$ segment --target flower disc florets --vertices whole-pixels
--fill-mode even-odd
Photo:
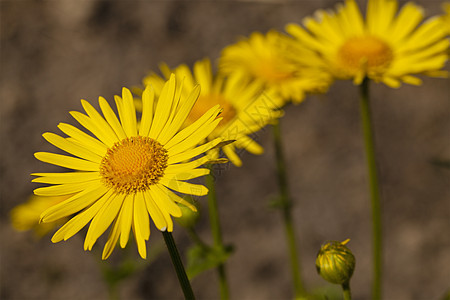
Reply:
[[[374,71],[381,68],[387,67],[393,59],[393,54],[391,49],[387,43],[376,37],[368,35],[370,36],[354,37],[349,39],[339,48],[338,55],[341,63],[344,68],[351,72],[364,71]]]
[[[167,152],[159,142],[148,137],[137,136],[125,139],[113,145],[107,152],[101,162],[100,169],[100,174],[104,183],[108,186],[113,188],[119,193],[125,193],[127,194],[139,191],[145,191],[152,185],[157,183],[164,174],[167,164],[168,157]]]

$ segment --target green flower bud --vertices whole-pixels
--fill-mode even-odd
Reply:
[[[182,204],[177,204],[180,208],[182,213],[182,217],[174,217],[175,221],[183,227],[187,228],[191,228],[196,224],[198,220],[200,215],[196,207],[195,206],[189,207],[186,206]],[[195,210],[192,209],[194,208]]]
[[[319,274],[326,280],[332,283],[339,284],[349,283],[355,267],[355,258],[350,249],[345,246],[350,240],[348,239],[342,242],[333,241],[328,242],[321,246],[321,248],[317,256],[316,263],[316,267]]]

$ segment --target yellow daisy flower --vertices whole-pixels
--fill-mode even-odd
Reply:
[[[282,104],[282,99],[272,92],[263,92],[259,84],[253,83],[248,84],[243,78],[237,75],[226,78],[220,75],[213,76],[210,60],[205,59],[194,63],[193,74],[187,65],[183,64],[172,70],[165,64],[161,64],[161,70],[166,78],[173,72],[179,79],[184,81],[185,86],[189,88],[196,84],[200,84],[201,88],[200,96],[186,120],[185,125],[189,125],[212,106],[219,104],[224,109],[220,116],[224,119],[208,137],[208,141],[219,137],[236,142],[221,146],[223,152],[234,165],[241,166],[242,162],[236,152],[241,148],[253,154],[263,154],[263,148],[248,136],[281,116],[282,112],[278,109]],[[153,85],[157,94],[164,79],[153,73],[143,79],[144,85]],[[219,149],[214,149],[209,153],[212,159],[219,158]],[[186,99],[186,95],[182,95],[181,99]]]
[[[33,230],[38,237],[41,237],[48,233],[56,227],[64,219],[49,223],[39,223],[41,213],[50,207],[55,205],[69,198],[70,195],[59,196],[53,197],[44,197],[33,195],[31,195],[27,202],[21,204],[16,206],[12,209],[10,213],[11,223],[14,229],[18,231],[24,231]]]
[[[337,12],[320,10],[316,12],[315,18],[305,18],[303,23],[308,31],[295,24],[287,24],[286,31],[296,38],[298,42],[316,52],[316,56],[322,60],[320,67],[328,70],[338,79],[353,79],[355,84],[360,84],[365,76],[377,82],[382,82],[391,87],[397,88],[403,82],[420,86],[421,80],[411,74],[423,74],[431,76],[446,76],[445,72],[441,70],[448,58],[447,51],[450,42],[446,39],[446,31],[441,18],[431,18],[418,26],[424,17],[423,9],[412,2],[407,2],[396,16],[398,2],[394,0],[369,0],[367,5],[366,20],[364,20],[358,7],[354,0],[348,0],[342,5],[338,5]]]
[[[301,102],[304,98],[306,92],[326,92],[330,82],[330,75],[311,65],[311,61],[306,61],[292,60],[291,57],[298,57],[311,56],[311,50],[306,48],[293,50],[290,46],[292,43],[292,39],[274,30],[270,30],[265,36],[261,33],[257,32],[252,33],[249,38],[244,38],[235,44],[225,47],[222,52],[219,63],[219,72],[226,74],[240,73],[249,80],[254,80],[258,82],[263,86],[277,91],[285,101],[291,100],[295,103]]]
[[[173,231],[173,223],[171,216],[180,217],[182,213],[177,203],[181,203],[195,210],[194,206],[179,196],[175,192],[193,195],[205,195],[208,191],[203,185],[193,184],[185,181],[209,174],[208,168],[197,168],[209,160],[206,156],[199,156],[218,144],[222,139],[216,139],[200,146],[196,146],[215,129],[221,119],[216,117],[220,112],[219,106],[214,106],[189,126],[179,131],[199,95],[199,87],[195,85],[184,103],[179,102],[181,89],[186,90],[185,86],[177,86],[174,74],[164,85],[156,105],[154,91],[149,85],[142,94],[143,109],[139,128],[137,128],[136,113],[131,92],[124,87],[121,98],[116,95],[115,100],[119,119],[103,97],[99,97],[99,103],[103,116],[85,100],[81,101],[87,115],[79,112],[71,112],[72,116],[94,136],[88,134],[69,124],[61,123],[57,127],[69,137],[62,137],[53,133],[44,133],[43,137],[52,144],[73,156],[42,152],[35,153],[35,157],[44,162],[72,169],[72,172],[60,173],[35,173],[34,182],[51,184],[51,186],[34,189],[34,193],[39,196],[56,196],[74,194],[72,197],[46,210],[41,216],[41,222],[51,222],[75,214],[77,214],[54,234],[51,242],[57,242],[69,239],[90,222],[84,245],[85,250],[91,250],[98,238],[113,224],[101,258],[108,259],[120,237],[120,246],[125,248],[132,228],[140,256],[146,258],[146,242],[150,235],[150,224],[149,215],[157,228],[162,231]]]

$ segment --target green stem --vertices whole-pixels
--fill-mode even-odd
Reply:
[[[190,300],[195,299],[192,288],[189,281],[187,276],[182,262],[172,235],[169,231],[163,231],[162,233],[168,250],[173,264],[175,268],[177,275],[179,281],[182,288],[185,299]]]
[[[303,296],[305,291],[301,280],[300,269],[300,263],[298,257],[298,251],[296,246],[294,228],[292,214],[292,205],[291,198],[289,194],[289,189],[287,175],[286,164],[283,151],[281,128],[280,124],[281,120],[279,120],[273,127],[274,142],[277,167],[277,174],[280,193],[280,198],[279,202],[282,212],[286,235],[290,256],[291,268],[293,279],[295,297],[299,298]]]
[[[207,175],[205,179],[207,188],[209,189],[208,196],[208,204],[211,227],[214,242],[214,246],[218,248],[224,248],[223,242],[219,216],[218,209],[217,199],[215,187],[215,180],[213,176],[213,169],[211,165],[209,167],[211,174]],[[219,277],[220,295],[221,299],[224,300],[229,299],[229,292],[227,280],[226,276],[226,272],[224,264],[220,264],[217,268],[218,273]]]
[[[351,293],[350,286],[349,282],[345,282],[347,283],[342,284],[343,292],[343,296],[344,300],[351,300]]]
[[[369,80],[366,76],[360,87],[360,103],[361,117],[364,136],[365,148],[367,160],[368,173],[370,182],[370,188],[372,212],[373,232],[373,281],[372,292],[373,300],[377,300],[381,299],[382,258],[382,225],[381,216],[380,193],[378,181],[375,151],[375,145],[372,126],[371,117],[369,98]]]

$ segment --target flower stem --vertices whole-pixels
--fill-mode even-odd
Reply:
[[[370,188],[372,212],[373,232],[373,273],[372,299],[377,300],[381,299],[382,258],[382,227],[381,216],[380,193],[378,181],[377,168],[375,153],[375,145],[371,120],[371,116],[369,98],[369,79],[366,77],[363,81],[360,87],[360,107],[366,154],[368,171],[370,183]]]
[[[293,279],[295,298],[301,298],[304,294],[304,288],[301,280],[300,269],[300,263],[298,257],[298,251],[296,246],[295,237],[292,214],[292,202],[289,194],[289,190],[287,176],[286,164],[283,151],[281,128],[280,124],[281,120],[280,120],[275,124],[273,126],[274,144],[276,157],[278,182],[280,191],[279,205],[282,211],[283,219],[290,256],[291,268]]]
[[[191,300],[195,299],[192,288],[189,281],[187,276],[182,262],[172,235],[169,231],[163,231],[162,233],[168,250],[173,264],[175,268],[177,275],[179,281],[183,291],[184,296],[186,300]]]
[[[349,282],[347,282],[342,284],[343,292],[343,296],[344,300],[351,300],[351,293],[350,286]]]
[[[208,195],[208,200],[209,214],[211,226],[212,233],[215,247],[222,248],[224,247],[222,239],[222,235],[219,216],[217,200],[216,192],[215,187],[215,180],[213,174],[213,169],[211,164],[209,167],[211,173],[205,177],[206,185],[209,190]],[[221,263],[217,268],[218,273],[219,277],[220,295],[221,299],[224,300],[229,299],[229,292],[226,274],[225,265]]]

